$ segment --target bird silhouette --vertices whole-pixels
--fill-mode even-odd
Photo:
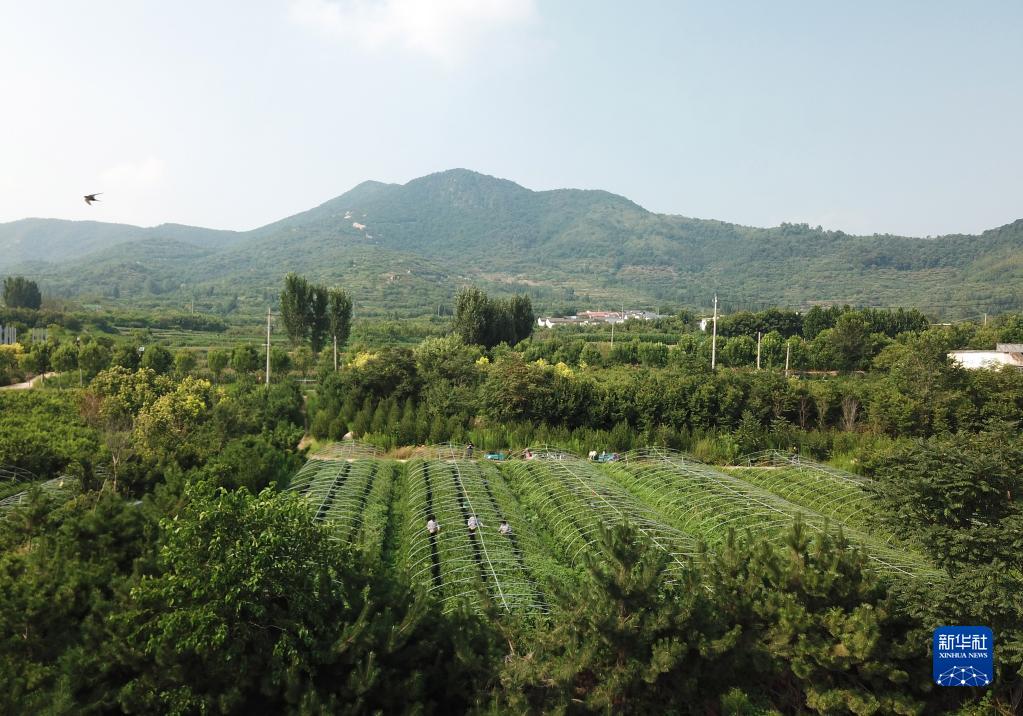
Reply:
[[[102,194],[102,192],[98,192],[93,194],[85,195],[83,200],[90,205],[94,202],[99,201],[97,198],[98,195]]]

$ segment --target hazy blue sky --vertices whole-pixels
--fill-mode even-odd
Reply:
[[[152,224],[171,221],[223,228],[248,229],[316,205],[367,179],[398,182],[452,167],[466,167],[514,180],[530,188],[603,188],[626,196],[652,210],[759,225],[800,220],[853,232],[888,232],[920,235],[983,230],[1023,216],[1023,2],[782,2],[602,2],[579,0],[305,0],[130,2],[6,1],[0,13],[0,221],[39,216]],[[102,203],[87,208],[80,195],[103,190]]]

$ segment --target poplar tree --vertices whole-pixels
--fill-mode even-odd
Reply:
[[[323,346],[329,330],[328,301],[328,291],[324,286],[313,285],[308,288],[308,297],[306,321],[308,335],[313,353],[318,355]]]
[[[456,296],[455,307],[454,330],[466,345],[486,345],[487,341],[489,300],[485,292],[475,286],[462,288]]]
[[[10,308],[23,308],[38,309],[41,305],[41,296],[38,286],[35,282],[20,276],[5,278],[3,286],[3,296],[6,306]]]
[[[352,311],[353,306],[351,296],[346,290],[339,288],[331,288],[328,293],[328,314],[329,330],[333,342],[334,370],[338,369],[338,362],[337,358],[339,346],[344,347],[350,335]]]
[[[306,279],[293,272],[286,275],[281,296],[281,314],[289,339],[294,346],[308,338],[309,333],[308,316],[309,316],[310,288]]]

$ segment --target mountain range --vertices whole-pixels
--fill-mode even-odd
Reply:
[[[368,181],[312,209],[250,231],[233,232],[170,224],[149,228],[94,222],[30,219],[0,224],[0,274],[19,273],[38,280],[45,295],[70,297],[100,305],[179,306],[194,302],[197,310],[257,312],[272,300],[286,271],[298,271],[317,281],[351,287],[364,314],[432,314],[448,306],[457,287],[472,282],[494,291],[529,291],[540,308],[564,310],[620,305],[707,307],[716,291],[726,306],[749,307],[768,305],[803,307],[816,303],[920,307],[936,315],[959,316],[1023,307],[1023,219],[976,235],[951,235],[927,239],[886,235],[856,236],[795,223],[767,229],[651,212],[622,196],[595,190],[532,191],[510,181],[456,168],[397,185]]]

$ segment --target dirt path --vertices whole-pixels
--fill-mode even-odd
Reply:
[[[49,372],[34,377],[30,380],[25,382],[13,384],[6,386],[0,386],[0,390],[24,390],[32,388],[39,382],[46,378],[50,378],[59,374],[55,372]]]

